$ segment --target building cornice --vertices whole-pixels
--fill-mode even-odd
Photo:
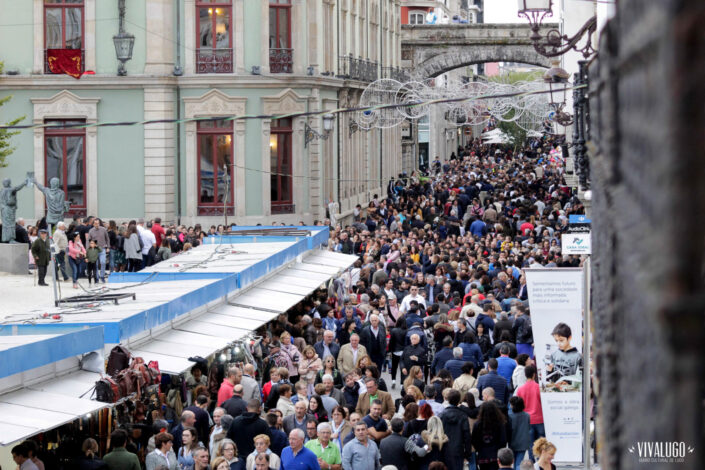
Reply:
[[[266,75],[258,76],[246,75],[228,75],[219,76],[208,75],[173,77],[162,77],[133,75],[127,77],[105,76],[88,76],[78,80],[52,76],[0,76],[0,90],[16,90],[21,88],[40,89],[142,89],[148,87],[212,88],[270,88],[279,89],[283,88],[314,87],[339,89],[340,88],[365,88],[368,84],[364,82],[319,76],[320,77],[286,75]]]

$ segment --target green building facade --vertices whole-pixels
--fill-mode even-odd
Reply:
[[[401,172],[401,129],[361,131],[353,124],[354,114],[343,114],[325,119],[321,116],[227,121],[216,118],[238,115],[270,115],[327,110],[356,105],[365,87],[388,67],[400,64],[399,2],[376,0],[220,0],[125,0],[123,30],[135,36],[131,59],[125,63],[126,76],[119,76],[114,40],[119,30],[119,0],[0,0],[0,61],[4,62],[4,73],[0,77],[0,96],[14,96],[0,110],[0,123],[25,115],[24,123],[48,124],[54,127],[27,129],[11,139],[15,150],[0,173],[18,183],[30,172],[44,185],[53,176],[59,177],[73,206],[66,217],[89,215],[119,220],[141,217],[207,225],[228,221],[240,224],[312,222],[330,215],[344,216],[382,190],[390,177]],[[26,189],[19,193],[18,215],[33,223],[44,214],[44,202],[39,191]],[[80,71],[87,72],[78,79],[51,69],[51,58],[66,50],[71,57],[80,57]],[[208,121],[101,127],[93,123],[180,119],[204,118]],[[365,76],[349,73],[350,54],[372,65]]]

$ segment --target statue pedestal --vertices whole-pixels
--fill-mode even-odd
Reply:
[[[12,274],[25,275],[29,274],[28,265],[28,256],[29,246],[24,243],[14,244],[0,243],[0,272],[4,272]]]

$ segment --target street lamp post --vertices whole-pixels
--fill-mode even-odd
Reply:
[[[565,126],[573,124],[573,140],[574,154],[580,189],[584,191],[589,190],[589,162],[586,149],[589,102],[587,93],[588,80],[587,65],[589,59],[595,55],[596,51],[592,45],[592,36],[595,32],[597,27],[597,16],[590,17],[572,38],[555,29],[548,30],[544,38],[539,32],[544,18],[552,16],[553,0],[518,0],[518,15],[526,18],[529,22],[532,33],[530,38],[536,51],[546,57],[558,57],[573,49],[581,53],[586,60],[579,61],[579,72],[575,74],[573,83],[574,113],[572,117],[562,109],[565,103],[565,99],[560,106],[554,98],[554,85],[556,89],[562,83],[564,92],[567,85],[567,73],[555,65],[544,76],[551,94],[551,104],[554,109],[555,115],[554,120]],[[579,49],[578,44],[587,33],[586,44]]]
[[[588,84],[588,72],[587,67],[588,61],[582,61],[578,61],[579,69],[578,73],[574,73],[574,83],[575,87],[573,91],[574,119],[573,133],[574,153],[579,186],[582,191],[589,191],[590,166],[586,151],[586,144],[588,136],[587,128],[589,108],[588,93],[587,87],[581,87]]]
[[[548,87],[550,101],[549,104],[553,110],[554,115],[552,120],[563,126],[570,126],[573,122],[573,117],[568,113],[563,110],[566,102],[566,92],[569,85],[568,79],[570,75],[564,69],[559,66],[558,60],[552,62],[552,67],[546,71],[543,77]]]
[[[131,60],[135,39],[134,35],[125,32],[124,27],[125,12],[126,8],[125,4],[125,0],[118,0],[119,18],[119,33],[113,37],[114,44],[117,58],[120,63],[118,67],[118,76],[126,76],[127,74],[125,66],[125,62]]]
[[[560,56],[573,49],[583,54],[584,58],[587,59],[596,52],[592,44],[592,36],[597,27],[597,20],[596,16],[591,17],[578,31],[574,36],[570,37],[556,29],[550,29],[543,38],[539,32],[544,18],[552,16],[552,6],[553,0],[518,0],[518,15],[526,18],[529,22],[532,33],[530,38],[536,51],[546,57],[555,57]],[[587,31],[586,45],[578,49],[578,44]]]
[[[327,113],[322,116],[323,128],[324,132],[322,134],[311,128],[307,122],[305,125],[305,148],[307,148],[309,143],[315,140],[324,139],[322,140],[327,140],[328,137],[333,128],[333,123],[335,119],[335,115]]]

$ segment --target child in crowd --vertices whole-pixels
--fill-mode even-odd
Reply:
[[[530,415],[524,411],[525,405],[523,398],[518,396],[514,396],[509,399],[510,409],[509,416],[511,423],[511,436],[510,449],[514,452],[515,460],[515,470],[519,470],[519,466],[524,459],[527,451],[531,448],[531,434]]]
[[[93,283],[94,280],[97,285],[98,281],[97,272],[97,262],[98,262],[101,250],[97,245],[97,240],[91,239],[89,243],[89,247],[87,250],[86,258],[87,264],[87,274],[89,285]]]

